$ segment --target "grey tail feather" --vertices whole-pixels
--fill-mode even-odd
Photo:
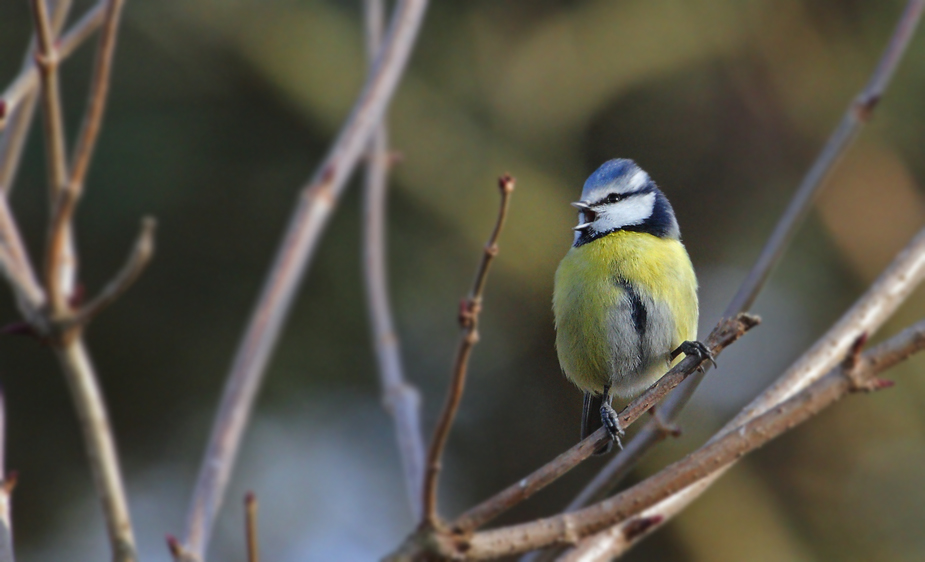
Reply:
[[[587,392],[584,395],[581,428],[581,439],[584,439],[593,433],[603,425],[601,417],[601,408],[603,404],[603,396]],[[613,441],[608,441],[605,445],[595,451],[594,455],[603,455],[609,453],[613,447]]]

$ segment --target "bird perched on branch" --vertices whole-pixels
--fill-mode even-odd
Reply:
[[[611,405],[613,394],[625,399],[636,396],[665,374],[677,353],[710,355],[706,347],[696,340],[698,316],[697,280],[690,259],[680,240],[680,230],[671,205],[647,173],[631,160],[615,159],[605,163],[586,180],[580,201],[571,204],[579,210],[579,223],[575,228],[574,243],[556,270],[553,304],[557,334],[556,345],[560,364],[566,376],[585,393],[581,434],[584,439],[603,424],[617,443],[623,431],[616,412]],[[613,443],[608,443],[598,454],[609,452]]]

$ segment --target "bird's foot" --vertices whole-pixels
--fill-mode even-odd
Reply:
[[[677,357],[680,353],[684,353],[687,356],[695,356],[701,359],[709,362],[716,368],[717,364],[710,349],[703,343],[699,341],[684,341],[680,346],[671,353],[671,358],[672,360]],[[703,371],[702,365],[699,370]]]
[[[617,445],[622,451],[623,447],[620,438],[625,432],[619,420],[619,415],[609,403],[605,402],[601,407],[601,415],[602,423],[608,432],[612,440],[616,442]]]

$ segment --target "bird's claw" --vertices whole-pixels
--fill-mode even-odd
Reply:
[[[671,354],[671,358],[673,359],[683,352],[687,356],[695,356],[712,364],[715,369],[717,364],[711,351],[704,343],[694,340],[696,341],[685,341],[675,350]],[[701,366],[699,370],[703,370]]]
[[[622,451],[623,447],[620,438],[625,432],[619,420],[619,416],[618,414],[611,405],[605,402],[601,409],[602,424],[606,429],[612,440],[616,442],[617,445]]]

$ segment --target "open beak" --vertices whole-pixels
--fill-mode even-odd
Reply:
[[[577,202],[572,202],[571,205],[580,211],[579,216],[582,222],[572,229],[576,231],[582,231],[588,229],[592,224],[596,218],[596,213],[592,210],[590,205],[582,200]]]

